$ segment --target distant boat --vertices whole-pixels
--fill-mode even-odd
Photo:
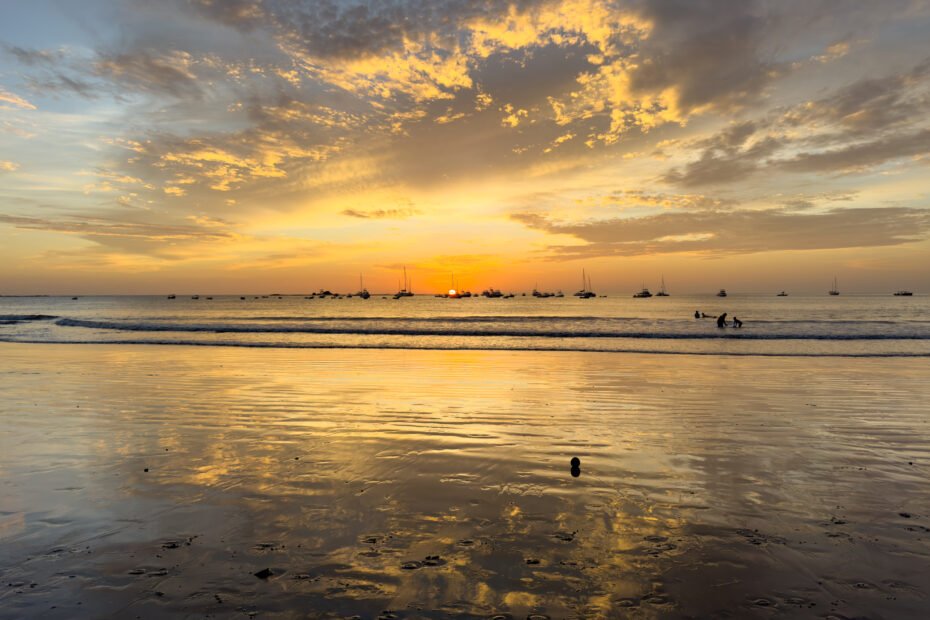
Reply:
[[[176,295],[172,294],[167,297],[167,299],[171,300],[176,299]]]
[[[837,280],[835,276],[832,288],[827,292],[831,296],[836,296],[840,295],[840,293],[837,286]]]
[[[200,299],[199,295],[194,295],[190,298],[194,300],[198,300]]]
[[[654,295],[643,285],[642,289],[638,292],[633,295],[634,298],[650,298]]]
[[[403,267],[404,281],[403,288],[399,288],[398,292],[392,297],[395,299],[399,299],[403,297],[410,297],[414,296],[410,282],[408,279],[406,271],[406,266]]]
[[[459,299],[463,297],[457,287],[455,282],[454,273],[450,273],[450,288],[448,292],[444,295],[441,296],[445,298],[455,299]]]
[[[564,297],[564,296],[560,290],[557,294],[550,291],[542,291],[538,290],[538,282],[532,292],[532,296],[539,298]],[[525,292],[523,295],[525,296]]]
[[[660,289],[659,290],[655,295],[655,296],[660,297],[670,296],[671,295],[667,292],[666,287],[664,280],[664,276],[662,276]]]
[[[362,299],[370,299],[370,294],[364,286],[363,281],[361,273],[359,277],[360,279],[360,289],[358,293],[355,294]]]
[[[720,289],[716,295],[716,296],[721,297],[727,297],[727,293],[725,289]]]
[[[532,297],[542,298],[546,298],[555,296],[555,294],[551,292],[544,292],[538,290],[538,283],[534,288],[532,292]],[[525,296],[525,292],[523,295]]]
[[[78,300],[78,297],[73,297],[70,299],[74,300]]]
[[[596,293],[591,290],[590,281],[583,268],[583,285],[582,289],[573,294],[574,296],[583,299],[587,299],[591,298],[596,297]]]
[[[782,291],[778,293],[777,296],[781,297],[788,296],[788,294],[784,291]]]
[[[900,290],[895,292],[893,295],[896,296],[913,296],[913,292],[906,290]]]

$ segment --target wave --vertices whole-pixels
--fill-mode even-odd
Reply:
[[[593,322],[603,323],[639,321],[653,323],[658,320],[688,324],[701,324],[689,315],[683,318],[675,318],[640,316],[537,315],[468,315],[418,316],[355,316],[273,315],[271,316],[211,316],[210,320],[221,321],[254,322],[342,322],[349,323],[372,322],[413,323],[510,323]],[[851,320],[815,319],[754,319],[750,322],[755,325],[773,324],[838,325],[893,325],[905,323],[930,324],[930,320],[916,319],[881,320],[875,319]],[[148,317],[148,320],[157,321],[183,320],[188,317],[176,315],[161,317]],[[704,321],[712,321],[714,317],[706,317]],[[127,321],[132,319],[114,319]]]
[[[208,342],[164,339],[111,341],[105,340],[60,340],[16,339],[0,338],[0,342],[23,344],[125,345],[145,345],[246,348],[267,349],[369,350],[478,351],[523,352],[576,352],[609,354],[614,353],[730,357],[823,358],[930,358],[930,352],[854,353],[761,352],[746,351],[738,352],[678,351],[643,348],[610,349],[606,348],[579,348],[540,346],[503,346],[491,347],[483,346],[396,344],[281,343],[269,343],[236,341]]]
[[[139,332],[224,333],[351,335],[376,336],[516,337],[523,338],[574,338],[677,339],[693,340],[716,339],[763,340],[930,340],[930,333],[903,333],[887,334],[865,333],[830,334],[816,333],[754,333],[748,328],[737,330],[712,328],[709,332],[618,331],[507,329],[475,330],[471,329],[397,328],[380,326],[364,327],[325,327],[309,325],[284,326],[212,324],[142,323],[85,320],[64,318],[56,321],[58,326],[120,331]]]
[[[60,318],[55,315],[33,314],[11,314],[9,315],[0,315],[0,321],[21,322],[47,320]]]

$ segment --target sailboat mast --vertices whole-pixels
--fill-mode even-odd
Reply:
[[[583,269],[583,282],[582,291],[586,290],[587,284],[587,277],[584,268]]]

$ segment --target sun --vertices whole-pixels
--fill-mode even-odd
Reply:
[[[449,295],[452,296],[456,295],[457,293],[458,292],[454,289],[450,289],[448,292]]]

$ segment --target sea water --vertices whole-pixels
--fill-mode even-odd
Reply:
[[[0,341],[44,343],[110,343],[320,348],[513,350],[556,350],[716,355],[861,356],[930,356],[930,296],[896,297],[891,295],[789,296],[735,294],[725,298],[693,295],[636,299],[627,296],[542,298],[531,297],[446,299],[426,295],[395,299],[389,295],[373,295],[372,299],[292,296],[215,296],[208,298],[149,296],[43,297],[0,297]],[[715,318],[726,311],[728,327],[718,328]],[[734,316],[744,322],[741,328],[731,326]],[[707,318],[694,319],[696,310]]]

